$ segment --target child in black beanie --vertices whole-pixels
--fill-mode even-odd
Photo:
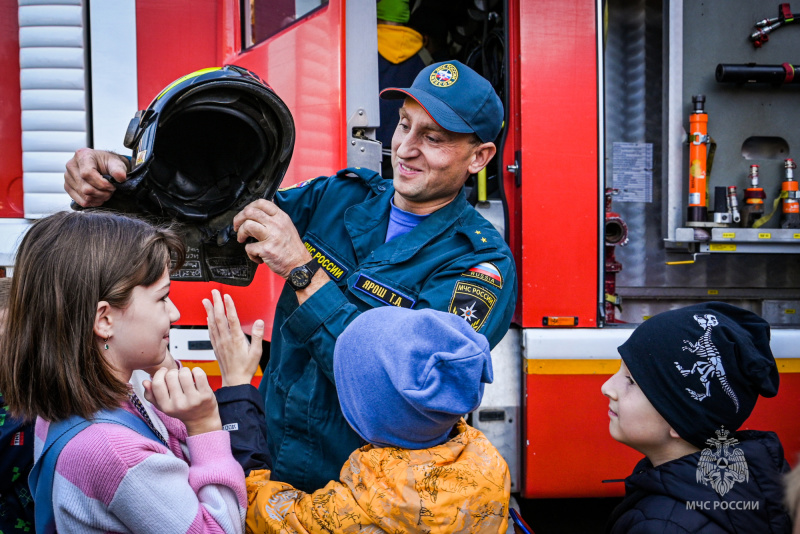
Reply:
[[[735,432],[751,414],[758,396],[775,397],[780,377],[769,345],[769,324],[751,312],[720,302],[710,302],[661,313],[642,323],[618,350],[622,358],[621,369],[603,385],[601,391],[609,400],[610,436],[645,455],[626,480],[626,497],[613,513],[606,530],[612,533],[690,532],[695,533],[789,533],[792,525],[782,503],[782,474],[789,470],[778,436],[772,432],[750,431]]]

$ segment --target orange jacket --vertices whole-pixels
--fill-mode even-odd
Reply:
[[[270,470],[254,471],[247,477],[248,509],[246,523],[248,533],[297,533],[304,534],[404,532],[457,533],[504,533],[507,528],[508,505],[510,496],[510,477],[506,463],[497,450],[481,432],[467,425],[463,419],[456,426],[458,434],[442,445],[420,450],[366,446],[354,451],[341,470],[340,482],[331,481],[323,488],[309,495],[286,484],[269,480]]]

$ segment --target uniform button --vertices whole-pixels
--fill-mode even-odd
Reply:
[[[386,187],[382,185],[380,185],[376,187],[379,192],[384,192],[386,189]]]

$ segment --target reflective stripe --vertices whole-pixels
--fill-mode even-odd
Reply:
[[[523,364],[526,374],[557,375],[597,374],[610,375],[616,373],[620,366],[620,359],[526,359]],[[800,358],[775,358],[780,373],[800,373]]]

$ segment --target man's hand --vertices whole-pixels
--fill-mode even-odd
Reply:
[[[264,263],[274,272],[285,279],[289,276],[292,269],[308,262],[312,259],[310,254],[303,243],[289,216],[270,201],[260,199],[250,204],[233,219],[233,226],[239,242],[245,242],[250,236],[258,242],[246,245],[245,249],[251,260],[257,263]]]
[[[114,153],[84,148],[76,151],[74,157],[67,162],[64,177],[64,189],[76,203],[84,207],[92,207],[99,206],[109,199],[115,190],[114,185],[108,182],[101,174],[111,175],[117,182],[124,182],[127,178],[128,164],[126,159]]]
[[[220,367],[222,378],[222,386],[232,386],[250,383],[257,370],[262,352],[262,342],[264,331],[264,323],[261,319],[254,322],[252,332],[252,340],[249,344],[241,327],[233,300],[228,294],[224,295],[224,303],[218,290],[212,290],[212,296],[213,302],[203,298],[203,304],[207,312],[209,333],[211,342]]]
[[[222,429],[216,398],[208,382],[207,377],[203,370],[199,368],[189,369],[185,367],[179,370],[168,370],[164,368],[159,369],[153,377],[152,381],[142,381],[145,389],[145,398],[165,414],[180,420],[185,424],[189,436]]]

